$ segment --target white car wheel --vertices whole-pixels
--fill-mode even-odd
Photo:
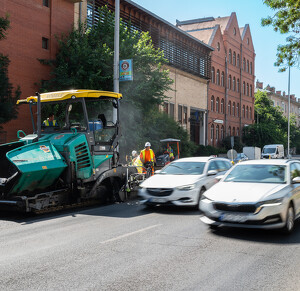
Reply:
[[[295,218],[294,209],[292,205],[290,204],[288,209],[287,212],[286,219],[286,223],[283,229],[284,232],[286,233],[290,233],[292,232],[294,228]]]

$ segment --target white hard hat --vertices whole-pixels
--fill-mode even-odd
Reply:
[[[137,155],[137,151],[133,150],[132,152],[132,156],[133,156]]]
[[[146,142],[145,145],[145,147],[149,147],[147,146],[151,147],[151,146],[150,142]]]

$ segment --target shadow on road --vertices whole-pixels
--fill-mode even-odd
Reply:
[[[251,229],[244,229],[236,228],[222,227],[212,232],[213,235],[225,237],[233,239],[240,240],[252,241],[262,243],[285,244],[300,244],[300,221],[298,220],[295,225],[295,229],[294,229],[293,233],[289,234],[289,235],[281,233],[279,230],[273,230]]]

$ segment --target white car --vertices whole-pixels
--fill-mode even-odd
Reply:
[[[219,183],[207,191],[202,196],[199,207],[203,214],[201,220],[212,228],[216,228],[223,225],[232,227],[255,228],[271,229],[276,228],[280,228],[288,233],[293,230],[295,221],[300,215],[300,161],[292,160],[252,160],[239,163],[226,173]]]
[[[156,171],[155,175],[149,178],[142,183],[138,191],[138,195],[141,199],[141,203],[144,204],[154,206],[160,204],[182,206],[198,206],[202,193],[219,181],[215,178],[219,175],[223,175],[232,166],[229,160],[224,158],[206,157],[194,157],[192,158],[183,158],[175,161],[169,164],[159,171]]]

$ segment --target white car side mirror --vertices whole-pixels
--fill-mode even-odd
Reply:
[[[300,183],[300,177],[299,176],[294,178],[293,177],[292,182],[293,184]]]
[[[210,170],[207,172],[207,176],[210,176],[218,174],[217,173],[217,171],[215,170]]]

